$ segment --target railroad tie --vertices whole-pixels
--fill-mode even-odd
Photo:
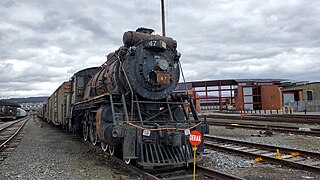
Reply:
[[[285,159],[292,162],[296,162],[305,160],[306,158],[299,156],[294,157],[289,159]]]
[[[281,155],[283,156],[279,159],[288,159],[293,157],[295,156],[289,155]]]
[[[255,154],[260,154],[260,155],[268,152],[264,150],[257,150],[259,151],[254,151]]]
[[[248,147],[240,147],[236,148],[233,149],[237,150],[241,150],[248,149]]]
[[[271,157],[276,155],[276,153],[274,152],[269,152],[271,153],[262,154],[260,155],[267,156]]]

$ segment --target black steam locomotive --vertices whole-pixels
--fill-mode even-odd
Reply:
[[[117,153],[121,155],[127,164],[134,160],[137,165],[144,168],[153,168],[167,166],[184,166],[191,162],[193,158],[192,148],[188,139],[189,131],[198,130],[203,134],[209,132],[206,124],[199,120],[191,99],[187,91],[178,93],[174,92],[180,78],[180,53],[176,51],[177,43],[172,38],[154,35],[152,29],[140,28],[135,31],[125,32],[123,38],[123,46],[107,56],[107,60],[102,66],[85,69],[78,72],[67,82],[63,83],[49,98],[44,107],[44,116],[48,121],[74,132],[80,133],[86,141],[90,140],[95,146],[99,142],[104,151],[109,151],[110,155]],[[203,152],[203,143],[198,147],[198,152]]]

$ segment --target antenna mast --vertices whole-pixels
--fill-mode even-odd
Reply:
[[[162,35],[165,36],[166,36],[165,29],[165,13],[164,4],[164,0],[161,0],[161,7],[162,21]]]

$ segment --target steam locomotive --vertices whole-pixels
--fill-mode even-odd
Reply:
[[[192,162],[193,158],[192,148],[188,140],[190,131],[197,130],[203,134],[208,132],[208,127],[197,115],[189,91],[175,92],[180,76],[181,69],[179,60],[181,55],[177,50],[177,42],[171,38],[153,34],[154,30],[145,28],[139,28],[135,31],[125,32],[123,36],[123,45],[117,50],[107,55],[107,60],[102,66],[84,69],[74,74],[69,81],[63,83],[48,99],[44,106],[43,115],[46,120],[69,131],[79,133],[85,141],[91,141],[93,145],[99,144],[104,151],[108,151],[110,155],[120,154],[126,163],[133,162],[145,169],[151,169],[159,167],[178,167],[187,165]],[[203,142],[198,148],[198,153],[203,152]]]

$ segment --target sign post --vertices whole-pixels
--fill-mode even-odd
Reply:
[[[195,173],[196,167],[196,154],[197,146],[201,143],[202,139],[202,135],[199,131],[195,130],[191,132],[189,138],[189,142],[190,140],[191,145],[193,145],[193,148],[192,148],[194,152],[194,164],[193,179],[194,180],[196,179],[196,171]]]

